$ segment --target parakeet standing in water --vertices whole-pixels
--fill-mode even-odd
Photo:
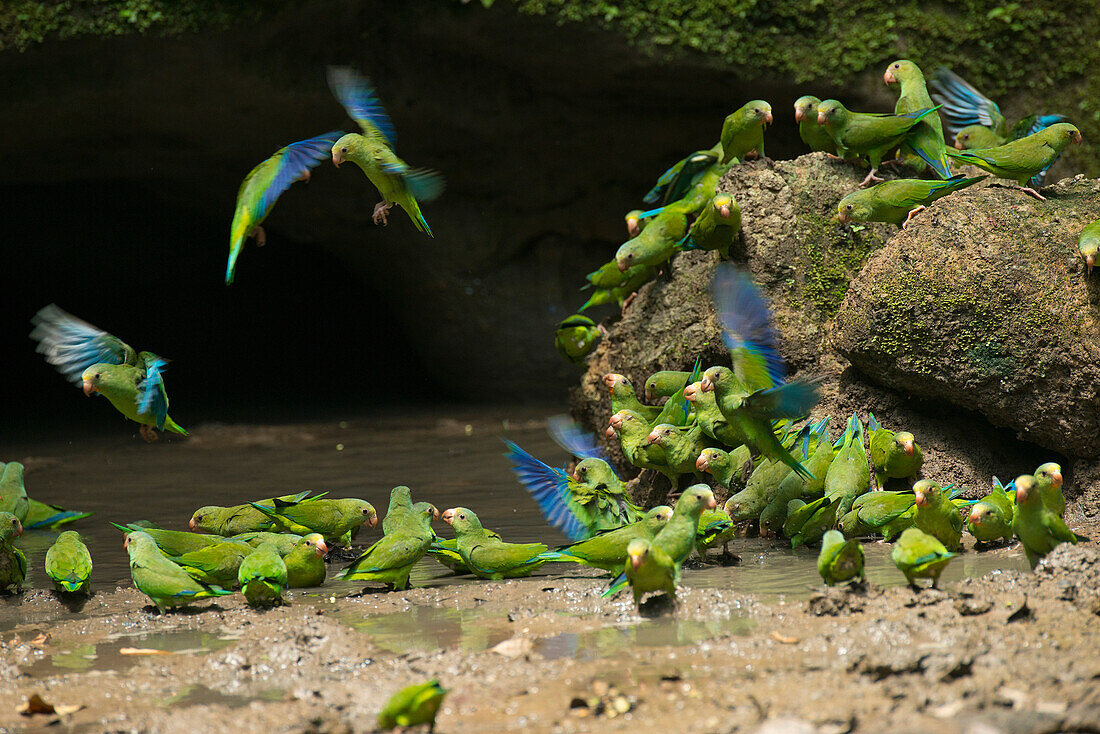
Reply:
[[[723,153],[721,163],[728,164],[735,159],[742,161],[750,151],[754,151],[764,158],[763,134],[768,124],[774,122],[770,104],[762,100],[751,100],[725,118],[720,135],[720,141]]]
[[[923,463],[923,454],[912,433],[905,431],[896,432],[883,428],[872,412],[869,416],[870,444],[870,459],[878,487],[883,488],[887,479],[893,478],[914,480]]]
[[[167,608],[185,605],[197,600],[230,594],[234,592],[202,583],[194,579],[180,566],[163,555],[150,535],[140,530],[127,533],[124,545],[128,553],[131,576],[135,587],[153,601],[162,615]]]
[[[195,511],[189,521],[190,530],[201,533],[209,533],[228,537],[248,533],[266,531],[275,526],[269,516],[258,510],[249,503],[231,506],[204,506]],[[275,498],[286,502],[300,502],[310,497],[312,491],[304,491],[296,494],[258,500],[257,504],[274,509]],[[322,493],[312,497],[318,499],[327,493]]]
[[[1084,258],[1087,269],[1087,274],[1090,275],[1095,264],[1100,250],[1100,218],[1085,227],[1080,236],[1078,245],[1080,254]]]
[[[504,542],[499,537],[484,530],[477,516],[467,508],[458,507],[445,510],[442,519],[452,525],[457,539],[457,546],[462,559],[473,574],[483,579],[498,580],[528,576],[550,560],[544,555],[548,548],[542,543],[517,544]]]
[[[312,533],[302,538],[297,542],[292,550],[283,557],[287,570],[287,584],[290,588],[313,587],[321,586],[325,580],[327,573],[324,557],[328,550],[323,538],[319,533]]]
[[[902,533],[892,552],[891,557],[896,566],[905,576],[908,583],[915,588],[919,588],[916,582],[917,578],[927,578],[932,580],[932,588],[936,588],[939,577],[948,563],[956,554],[950,551],[935,537],[924,532],[917,528],[909,528]]]
[[[930,115],[923,118],[906,140],[902,147],[902,159],[910,165],[925,163],[943,180],[953,178],[946,155],[946,148],[940,116]],[[889,87],[900,86],[899,97],[895,106],[895,114],[911,113],[933,107],[923,74],[917,65],[911,61],[902,59],[891,63],[884,73],[884,81]],[[924,166],[918,164],[917,169],[922,170]]]
[[[329,67],[328,78],[330,87],[351,118],[359,124],[363,134],[351,133],[343,136],[331,146],[332,161],[337,167],[347,159],[360,167],[384,199],[374,207],[373,218],[375,224],[387,224],[387,212],[395,203],[403,208],[418,230],[431,236],[432,232],[420,211],[419,202],[435,200],[444,190],[444,181],[438,173],[427,169],[412,169],[395,154],[395,132],[391,122],[367,79],[348,67]]]
[[[993,477],[993,487],[992,492],[971,505],[966,525],[967,530],[980,544],[1001,539],[1007,542],[1013,539],[1012,522],[1014,507],[1013,500],[1007,495],[1006,490],[997,477]]]
[[[239,568],[245,557],[255,549],[246,543],[234,542],[223,542],[208,547],[171,558],[191,576],[202,583],[227,588],[234,588],[237,581]]]
[[[270,544],[262,544],[243,559],[239,566],[237,579],[241,589],[249,605],[256,608],[263,608],[283,604],[283,595],[288,587],[288,570],[284,561]]]
[[[835,157],[837,153],[836,142],[818,122],[818,106],[822,101],[813,95],[807,95],[800,98],[794,103],[795,119],[798,124],[800,138],[814,152],[824,152]]]
[[[838,218],[841,223],[876,221],[893,223],[904,228],[913,217],[935,200],[984,180],[988,176],[966,177],[960,175],[947,180],[935,181],[919,179],[901,179],[885,181],[869,188],[858,190],[845,196],[838,204]]]
[[[23,527],[19,519],[9,512],[0,512],[0,592],[19,593],[26,576],[27,560],[22,551],[14,546],[14,538],[22,535]]]
[[[437,713],[447,692],[440,684],[439,680],[432,680],[425,683],[407,687],[393,695],[379,714],[377,720],[379,729],[385,731],[400,727],[404,729],[429,723],[429,732],[434,732]]]
[[[294,502],[285,502],[276,498],[272,509],[256,503],[250,503],[254,507],[272,519],[277,527],[285,531],[304,535],[313,532],[320,533],[327,542],[348,544],[364,523],[373,528],[377,523],[377,513],[370,503],[357,498],[334,499],[310,499]]]
[[[30,504],[25,487],[24,478],[25,468],[22,463],[13,461],[3,465],[0,469],[0,512],[7,512],[12,514],[23,523],[29,514]]]
[[[578,313],[563,320],[556,329],[554,342],[555,347],[561,356],[573,364],[580,365],[584,364],[585,357],[593,351],[601,338],[603,333],[592,319]]]
[[[233,283],[236,261],[248,237],[256,237],[257,245],[262,246],[266,241],[266,235],[261,225],[282,193],[297,181],[309,181],[312,169],[329,156],[334,143],[342,136],[343,132],[335,131],[320,136],[296,142],[282,148],[250,171],[243,180],[239,189],[231,228],[229,256],[226,271],[226,285]]]
[[[1063,478],[1060,465],[1053,462],[1048,462],[1039,467],[1034,474],[1035,486],[1042,498],[1044,505],[1060,518],[1064,516],[1066,503],[1062,491]]]
[[[630,542],[638,538],[651,539],[660,531],[671,517],[673,508],[661,505],[653,508],[640,520],[615,529],[603,531],[589,538],[571,544],[543,554],[551,561],[575,562],[613,572],[620,572],[627,557],[626,549]]]
[[[851,112],[837,100],[825,100],[818,105],[818,121],[835,141],[839,155],[843,158],[848,158],[866,155],[872,168],[860,185],[862,187],[873,181],[883,181],[876,174],[882,159],[887,152],[904,142],[924,117],[935,114],[934,107],[898,115]]]
[[[136,523],[121,525],[111,522],[113,526],[124,533],[129,533],[134,531],[143,532],[153,539],[160,550],[166,555],[175,557],[226,542],[226,538],[217,535],[180,531],[165,530]]]
[[[817,569],[822,578],[829,587],[857,577],[862,581],[865,579],[864,568],[865,555],[862,547],[858,540],[846,540],[841,532],[829,529],[822,537],[822,545],[817,562]]]
[[[1028,136],[994,148],[963,150],[948,149],[948,155],[963,163],[976,166],[1001,178],[1016,182],[1019,189],[1041,200],[1047,200],[1028,184],[1032,178],[1050,166],[1070,142],[1079,143],[1083,140],[1080,132],[1074,125],[1067,123],[1057,123]]]
[[[1044,503],[1034,478],[1029,475],[1021,475],[1014,482],[1016,488],[1015,507],[1012,523],[1013,532],[1020,540],[1025,549],[1025,553],[1033,569],[1040,559],[1064,541],[1075,545],[1078,539],[1061,518]]]
[[[624,565],[624,573],[627,582],[631,586],[635,607],[639,606],[645,594],[651,592],[665,592],[675,601],[679,574],[678,564],[673,561],[667,552],[653,545],[651,541],[644,539],[635,539],[627,546],[627,559]],[[613,585],[602,596],[610,596],[617,592]]]
[[[837,525],[838,509],[842,499],[839,495],[832,498],[822,497],[807,504],[800,500],[791,500],[788,504],[787,518],[783,527],[784,535],[791,539],[791,547],[796,548],[802,544],[811,545],[821,540],[825,532]]]
[[[840,498],[840,503],[837,509],[837,515],[842,516],[850,510],[855,499],[870,490],[870,472],[867,455],[864,445],[864,433],[863,426],[857,415],[853,414],[849,420],[847,428],[841,440],[842,444],[840,450],[828,468],[824,484],[825,497],[829,499]]]
[[[45,571],[58,591],[70,593],[87,592],[87,583],[93,567],[91,555],[79,534],[74,531],[67,531],[60,534],[45,555]]]
[[[86,395],[101,394],[125,417],[140,424],[142,437],[147,441],[157,440],[155,429],[168,430],[187,436],[187,432],[168,416],[168,400],[162,375],[168,361],[150,352],[138,352],[116,337],[65,312],[52,303],[39,310],[32,321],[35,326],[30,336],[39,342],[36,351],[45,355],[47,361],[72,383],[81,384]]]
[[[409,578],[412,569],[426,554],[435,536],[430,523],[439,515],[434,505],[424,502],[414,504],[411,514],[405,516],[400,525],[389,532],[369,547],[353,562],[334,577],[357,581],[370,581],[389,585],[396,591],[402,591],[408,588]]]
[[[914,525],[919,529],[937,538],[950,551],[955,552],[959,550],[964,522],[948,493],[936,483],[929,480],[921,480],[913,486],[916,510]]]

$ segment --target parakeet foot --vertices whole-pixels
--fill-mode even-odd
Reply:
[[[252,235],[255,240],[256,246],[261,247],[266,244],[266,234],[264,230],[261,226],[256,226],[252,231]]]
[[[875,175],[877,172],[877,168],[872,168],[867,175],[859,185],[860,188],[864,188],[871,182],[880,182],[884,180],[884,179]]]
[[[624,301],[621,308],[621,312],[625,314],[627,309],[633,302],[637,295],[636,291],[630,294]]]
[[[829,153],[826,153],[827,157],[832,160],[839,161],[843,161],[844,159],[840,156]]]
[[[926,209],[926,206],[922,205],[917,207],[910,211],[905,221],[902,225],[902,230],[906,227],[912,218],[918,213]]]
[[[1024,192],[1033,196],[1041,201],[1046,201],[1047,199],[1034,189],[1030,187],[1017,186],[1018,189]]]
[[[388,223],[388,211],[394,204],[384,200],[376,204],[372,215],[372,219],[375,224],[381,224],[385,227]]]
[[[597,325],[597,329],[601,335],[601,336],[606,337],[609,335],[609,331],[605,325],[601,323]]]
[[[880,168],[889,167],[895,170],[903,164],[903,162],[897,159],[892,159],[880,163]]]
[[[152,443],[158,440],[157,432],[153,426],[142,424],[140,427],[140,436],[148,443]]]

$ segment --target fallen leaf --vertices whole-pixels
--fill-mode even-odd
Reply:
[[[29,642],[33,646],[42,646],[49,640],[50,636],[48,633],[41,633]]]
[[[774,631],[771,635],[772,639],[782,644],[795,644],[799,642],[799,638],[795,637],[788,637],[781,635],[778,631]]]
[[[533,644],[530,639],[517,637],[505,640],[491,649],[491,651],[506,657],[517,657],[529,653],[533,648]]]
[[[29,717],[38,714],[64,716],[78,711],[85,707],[82,705],[54,705],[45,701],[39,694],[35,693],[28,697],[23,705],[17,708],[17,711],[20,715]]]
[[[119,650],[119,654],[124,655],[168,655],[173,654],[169,651],[150,648],[142,648],[124,647]]]

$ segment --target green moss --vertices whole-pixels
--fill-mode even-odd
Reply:
[[[851,280],[860,270],[869,254],[883,245],[883,241],[869,229],[855,231],[839,229],[835,224],[828,222],[813,210],[799,213],[800,220],[809,228],[808,244],[800,260],[799,267],[801,278],[793,281],[794,290],[793,300],[803,304],[818,321],[824,321],[833,317],[837,312],[846,294]]]

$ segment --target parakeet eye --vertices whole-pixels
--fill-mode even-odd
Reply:
[[[347,147],[342,147],[341,150],[342,153],[347,153],[348,150]]]
[[[585,474],[587,471],[587,467],[582,467],[579,469],[580,473]]]
[[[854,208],[853,207],[850,203],[849,205],[846,205],[846,209],[849,211],[850,211]]]
[[[900,69],[900,63],[895,63],[893,67],[895,69]]]

